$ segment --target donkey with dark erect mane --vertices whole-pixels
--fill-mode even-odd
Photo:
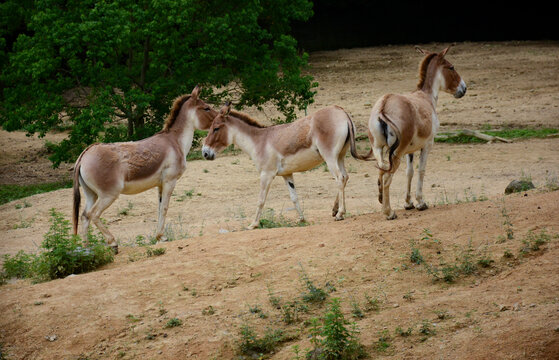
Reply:
[[[398,169],[401,157],[407,154],[407,189],[405,203],[405,209],[427,209],[422,190],[426,164],[428,154],[434,142],[434,138],[439,126],[439,122],[436,111],[438,96],[440,90],[453,94],[455,98],[460,98],[466,93],[466,85],[454,68],[452,64],[444,58],[450,47],[439,53],[432,53],[416,47],[417,51],[425,55],[419,67],[419,80],[416,91],[406,95],[389,94],[382,96],[374,105],[369,121],[369,138],[372,144],[373,153],[378,163],[379,173],[378,185],[379,191],[379,201],[383,206],[383,211],[388,220],[396,218],[396,214],[390,207],[389,189],[394,172]],[[416,191],[417,206],[413,204],[410,193],[413,174],[413,153],[420,150],[419,173]],[[388,152],[388,165],[384,163],[383,155],[386,148]]]
[[[299,204],[292,173],[309,170],[325,161],[338,186],[338,193],[333,208],[332,215],[338,220],[343,220],[345,212],[345,195],[344,191],[348,178],[344,164],[344,158],[349,146],[353,157],[364,160],[369,158],[357,154],[355,144],[355,127],[349,115],[340,107],[332,106],[319,110],[314,114],[290,123],[267,127],[260,125],[245,114],[230,110],[230,105],[226,104],[214,120],[203,146],[203,156],[209,160],[213,160],[218,152],[231,144],[235,144],[250,156],[260,173],[260,194],[255,218],[248,228],[253,229],[258,227],[261,214],[272,180],[278,175],[283,177],[295,207],[299,215],[300,221],[304,221],[303,213]]]
[[[106,238],[108,244],[118,253],[118,246],[113,236],[100,220],[101,214],[122,194],[136,194],[158,186],[159,193],[159,211],[156,237],[159,241],[163,237],[165,217],[168,209],[170,197],[177,181],[186,169],[186,157],[192,145],[194,128],[207,130],[218,113],[199,98],[200,89],[197,85],[191,94],[184,95],[176,99],[161,131],[153,136],[139,141],[101,144],[94,144],[85,149],[77,159],[74,169],[74,180],[73,231],[76,235],[78,228],[78,217],[80,202],[80,185],[83,189],[86,199],[85,209],[82,214],[82,238],[87,242],[89,222],[92,221]]]

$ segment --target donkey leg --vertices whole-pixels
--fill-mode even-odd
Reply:
[[[380,146],[374,145],[373,148],[373,154],[377,162],[378,168],[382,170],[388,170],[389,165],[385,165],[384,162],[383,156],[384,150],[384,146]]]
[[[167,240],[164,234],[164,230],[165,220],[169,205],[170,198],[175,186],[177,179],[170,181],[162,184],[162,186],[158,188],[159,192],[159,201],[158,220],[158,224],[156,234],[156,239],[159,241],[165,241]]]
[[[297,194],[295,188],[294,182],[293,175],[287,175],[282,177],[284,178],[284,179],[289,191],[290,197],[299,215],[299,219],[300,223],[305,221],[304,216],[299,203]]]
[[[266,199],[271,183],[275,177],[275,173],[267,172],[262,172],[260,176],[260,191],[259,200],[257,205],[257,209],[254,221],[249,225],[247,229],[253,229],[259,226],[259,222],[264,204],[265,204]]]
[[[416,208],[419,210],[424,210],[428,208],[428,207],[424,200],[423,195],[423,183],[428,155],[432,145],[428,145],[422,149],[420,154],[419,165],[419,173],[417,185],[416,190],[416,196],[417,204]]]
[[[81,186],[84,192],[86,198],[85,207],[83,211],[81,216],[82,226],[82,239],[85,245],[88,246],[88,232],[91,216],[91,210],[98,198],[97,194],[93,191],[84,183],[80,179]]]
[[[335,221],[343,220],[346,211],[345,204],[345,187],[348,180],[348,176],[344,164],[343,159],[343,155],[340,155],[341,159],[339,158],[334,161],[327,161],[328,169],[329,167],[331,173],[334,177],[336,181],[338,188],[337,198],[336,198],[333,209],[333,215],[335,215]],[[341,153],[345,155],[345,151]],[[337,210],[335,214],[334,213],[335,210]]]
[[[392,173],[386,172],[383,176],[383,204],[382,208],[383,212],[386,216],[387,221],[388,220],[392,220],[396,218],[397,218],[397,216],[395,212],[391,209],[390,200],[390,196],[389,191],[393,175]]]
[[[105,236],[107,244],[112,248],[115,253],[118,253],[118,245],[115,240],[114,236],[113,236],[105,225],[101,222],[100,217],[103,212],[118,198],[118,196],[108,195],[101,195],[97,200],[93,206],[91,210],[91,221],[97,226],[101,233]]]
[[[383,178],[383,212],[386,216],[387,220],[397,219],[396,213],[391,209],[390,200],[390,196],[389,191],[392,179],[394,174],[398,168],[400,163],[400,157],[397,153],[393,159],[393,167],[392,172],[388,172],[384,173]]]
[[[412,179],[414,174],[413,163],[413,153],[406,155],[407,165],[406,170],[407,180],[407,184],[405,202],[404,209],[409,210],[414,209],[414,205],[412,200],[411,202],[411,187]]]
[[[378,200],[380,204],[383,204],[383,176],[385,173],[384,171],[379,169],[379,177],[377,182],[378,188]]]

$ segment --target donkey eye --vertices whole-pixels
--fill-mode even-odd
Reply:
[[[216,133],[220,128],[217,127],[213,129],[213,133]]]
[[[206,107],[205,109],[204,107],[204,111],[209,112],[210,111],[210,107]]]
[[[450,66],[449,69],[449,70],[454,71],[454,69],[455,71],[454,66]]]

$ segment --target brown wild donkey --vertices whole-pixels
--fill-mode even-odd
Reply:
[[[113,236],[100,220],[101,214],[122,194],[136,194],[158,186],[159,193],[159,213],[156,237],[159,241],[163,236],[165,218],[168,208],[170,197],[177,181],[186,169],[186,156],[190,150],[193,139],[194,129],[208,129],[217,113],[198,97],[200,90],[197,85],[191,94],[184,95],[176,99],[161,131],[150,137],[139,141],[101,144],[94,144],[85,149],[78,158],[74,167],[73,204],[73,231],[76,235],[78,228],[78,217],[80,202],[80,185],[83,189],[86,199],[85,209],[82,214],[82,235],[86,243],[90,220],[97,226],[115,252],[118,252],[118,245]]]
[[[428,154],[434,142],[434,138],[439,126],[439,122],[436,111],[438,95],[440,90],[453,94],[455,98],[460,98],[466,93],[466,85],[451,63],[446,60],[445,56],[449,49],[448,47],[439,53],[433,53],[417,48],[419,52],[425,55],[419,67],[419,80],[416,91],[406,95],[390,94],[382,96],[374,105],[369,121],[369,138],[372,144],[373,153],[378,163],[379,173],[378,185],[379,191],[379,201],[382,205],[384,213],[388,219],[396,219],[396,214],[390,207],[389,189],[394,172],[398,169],[401,157],[407,154],[407,189],[405,203],[405,209],[413,209],[414,205],[411,199],[411,183],[413,175],[413,153],[420,150],[419,165],[419,174],[416,191],[417,209],[422,210],[427,209],[422,190],[426,164]],[[384,149],[388,150],[388,165],[384,164],[383,157]]]
[[[324,108],[311,115],[291,123],[267,127],[260,125],[245,114],[230,110],[230,105],[226,104],[214,120],[202,150],[204,158],[211,160],[228,145],[234,144],[248,154],[254,162],[260,174],[260,194],[255,218],[248,228],[253,229],[259,226],[259,221],[269,188],[276,175],[283,176],[295,207],[299,215],[300,221],[305,221],[298,199],[292,173],[309,170],[325,161],[338,186],[338,193],[333,208],[332,214],[336,220],[343,220],[345,212],[345,196],[344,191],[348,178],[344,164],[344,158],[349,146],[353,157],[364,160],[368,159],[357,154],[355,146],[355,129],[352,120],[342,108],[335,106]]]

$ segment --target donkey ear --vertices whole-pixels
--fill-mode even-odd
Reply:
[[[196,85],[191,94],[192,97],[194,98],[198,98],[201,90],[199,85]]]
[[[229,115],[230,111],[230,108],[231,104],[228,100],[220,110],[220,114],[223,116],[225,116]]]
[[[420,48],[419,46],[415,46],[415,50],[419,53],[423,54],[424,55],[428,55],[429,53],[429,52],[425,50]]]
[[[452,46],[453,45],[449,45],[448,47],[441,51],[440,56],[443,57],[444,57]]]
[[[196,98],[198,98],[200,91],[200,89],[199,85],[196,85],[191,94],[191,97]]]

